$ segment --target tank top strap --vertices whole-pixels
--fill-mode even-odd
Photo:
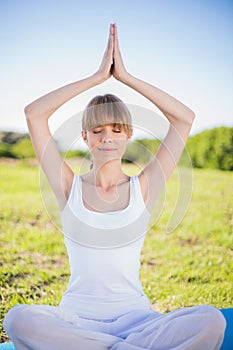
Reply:
[[[66,206],[70,206],[72,207],[74,203],[74,199],[77,198],[78,192],[77,194],[77,190],[79,193],[78,182],[78,175],[74,173],[73,178],[71,189],[70,191],[68,200]]]
[[[140,182],[139,180],[139,176],[137,175],[135,175],[131,177],[131,185],[132,193],[131,198],[135,203],[135,204],[139,205],[143,209],[145,208],[145,204],[142,193],[141,188]]]

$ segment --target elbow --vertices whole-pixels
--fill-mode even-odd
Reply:
[[[192,123],[196,117],[195,113],[193,113],[195,112],[191,110]]]
[[[31,104],[27,105],[24,109],[24,113],[27,120],[31,119],[33,113],[32,112]]]
[[[31,121],[35,119],[39,116],[38,108],[35,107],[33,103],[31,103],[27,105],[24,109],[25,117],[27,121],[27,122]]]
[[[193,122],[196,116],[194,112],[190,109],[188,115],[188,122],[192,125]]]

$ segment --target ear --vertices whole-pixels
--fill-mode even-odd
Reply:
[[[82,137],[85,143],[88,144],[87,133],[86,131],[82,130]]]
[[[132,137],[133,131],[132,129],[128,131],[127,136],[127,141],[130,141]]]

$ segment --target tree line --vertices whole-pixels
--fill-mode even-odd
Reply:
[[[189,154],[193,168],[208,168],[232,171],[233,169],[233,127],[220,127],[206,130],[205,130],[193,136],[190,136],[187,142],[185,154]],[[28,134],[23,134],[11,132],[0,132],[0,157],[8,157],[18,159],[34,158],[35,154]],[[160,144],[160,140],[145,138],[135,140],[128,144],[126,152],[123,159],[124,162],[133,162],[142,165],[150,161],[158,148]],[[63,153],[67,158],[89,156],[87,151],[78,149]],[[184,154],[183,154],[180,161],[181,165],[184,158]]]

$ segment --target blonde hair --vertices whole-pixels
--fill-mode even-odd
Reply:
[[[82,123],[82,128],[84,132],[86,132],[91,129],[99,126],[111,124],[117,125],[119,128],[123,128],[126,133],[132,133],[132,121],[130,113],[126,105],[116,96],[112,94],[107,94],[103,95],[98,95],[91,100],[86,107],[83,114]]]

